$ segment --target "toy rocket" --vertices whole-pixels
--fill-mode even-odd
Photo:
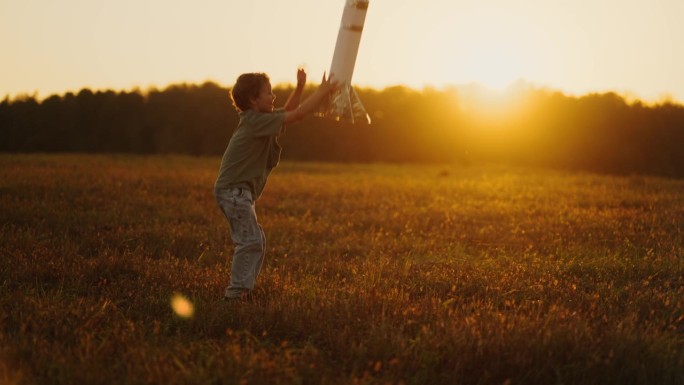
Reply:
[[[323,108],[322,115],[333,119],[353,122],[364,119],[370,124],[370,119],[356,92],[351,86],[351,82],[369,2],[368,0],[346,0],[332,62],[330,72],[337,81],[339,85],[328,101],[328,105]]]

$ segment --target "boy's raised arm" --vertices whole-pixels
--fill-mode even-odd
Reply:
[[[299,106],[301,98],[306,82],[307,75],[303,68],[299,68],[297,74],[297,85],[294,91],[290,95],[285,105],[285,111],[291,111],[295,109]]]
[[[333,75],[326,79],[325,72],[324,74],[321,83],[314,93],[292,110],[286,110],[285,115],[285,123],[292,123],[301,120],[316,109],[319,104],[337,87],[337,82],[332,82]]]

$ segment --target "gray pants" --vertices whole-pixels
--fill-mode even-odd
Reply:
[[[258,224],[255,209],[255,205],[250,190],[246,188],[231,188],[229,189],[215,189],[215,196],[218,204],[228,221],[231,229],[231,237],[235,247],[231,267],[231,281],[225,292],[225,296],[231,298],[239,297],[242,292],[252,290],[262,267],[265,251],[266,241],[262,226]]]

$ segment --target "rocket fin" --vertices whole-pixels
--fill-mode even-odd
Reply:
[[[351,122],[353,124],[359,121],[365,121],[370,124],[371,120],[364,107],[355,89],[351,85],[345,84],[338,87],[332,94],[327,104],[319,115],[339,121]]]

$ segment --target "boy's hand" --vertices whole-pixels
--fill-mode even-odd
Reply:
[[[304,87],[306,83],[307,75],[304,69],[303,68],[299,68],[297,74],[297,86],[300,87]]]
[[[324,72],[321,84],[319,87],[323,92],[330,93],[334,91],[335,91],[338,86],[338,84],[337,80],[333,81],[332,79],[334,78],[334,74],[331,73],[329,77],[326,80],[326,75]]]
[[[338,82],[333,79],[333,74],[331,74],[329,78],[326,78],[326,74],[324,73],[321,83],[315,92],[295,108],[286,108],[285,117],[285,123],[291,123],[299,121],[305,117],[308,114],[314,111],[322,101],[326,99],[338,86]],[[302,69],[298,69],[298,83],[306,80],[306,72]],[[302,90],[298,88],[294,93],[301,93]],[[289,102],[285,105],[290,105],[290,100]]]

